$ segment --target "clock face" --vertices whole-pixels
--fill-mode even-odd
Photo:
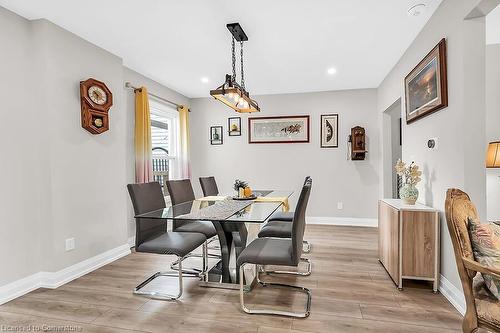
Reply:
[[[91,86],[88,90],[88,95],[91,100],[95,103],[99,105],[101,105],[105,104],[107,100],[107,96],[105,91],[101,88],[97,86],[93,85],[95,86]]]

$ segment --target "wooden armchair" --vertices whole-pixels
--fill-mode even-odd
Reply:
[[[492,296],[486,288],[484,282],[480,273],[487,273],[500,279],[500,270],[490,267],[486,267],[475,261],[470,240],[467,226],[469,218],[477,218],[477,210],[466,193],[457,189],[448,189],[445,206],[447,223],[454,249],[457,266],[466,300],[466,312],[463,321],[463,332],[474,332],[480,327],[496,332],[500,332],[500,302]]]

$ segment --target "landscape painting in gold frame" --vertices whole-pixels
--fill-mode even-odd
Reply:
[[[407,124],[448,106],[447,78],[446,61],[446,40],[442,39],[412,71],[406,76],[405,81],[406,117]]]

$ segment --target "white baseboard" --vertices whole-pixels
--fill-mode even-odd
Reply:
[[[71,281],[101,267],[131,253],[129,244],[125,244],[90,258],[71,266],[56,272],[39,272],[29,276],[0,287],[0,305],[34,290],[38,288],[48,288],[53,289]]]
[[[135,236],[130,237],[128,238],[128,242],[129,248],[131,248],[135,247]]]
[[[466,306],[465,298],[463,292],[456,287],[448,280],[442,275],[440,277],[440,283],[439,290],[444,297],[463,315],[465,314]]]
[[[327,225],[348,226],[371,227],[378,227],[378,219],[374,218],[362,218],[340,217],[306,217],[306,223],[308,224]]]

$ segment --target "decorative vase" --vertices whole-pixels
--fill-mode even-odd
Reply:
[[[399,192],[400,196],[404,203],[409,205],[413,205],[415,204],[417,199],[418,199],[419,192],[417,188],[413,185],[409,184],[404,184],[401,188]]]

